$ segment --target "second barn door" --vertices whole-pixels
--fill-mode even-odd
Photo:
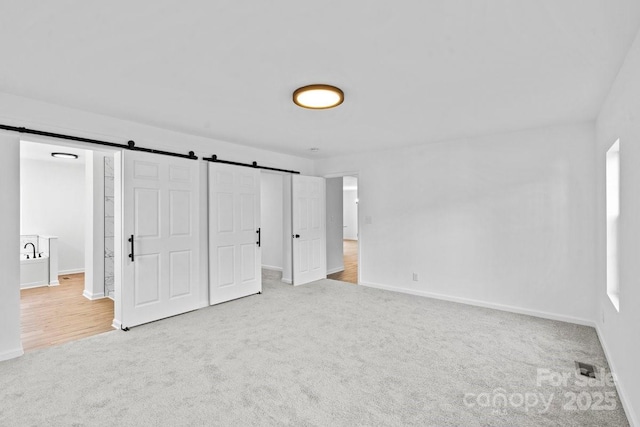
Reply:
[[[260,172],[256,169],[217,163],[210,163],[208,172],[209,188],[209,276],[210,304],[213,305],[261,292],[262,288],[261,274],[260,223]]]

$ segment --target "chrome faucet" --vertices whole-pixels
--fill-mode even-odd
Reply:
[[[36,250],[35,245],[31,242],[29,242],[25,244],[24,249],[26,249],[28,245],[31,245],[33,248],[33,257],[35,260],[36,256]],[[29,255],[27,255],[27,259],[29,259]]]

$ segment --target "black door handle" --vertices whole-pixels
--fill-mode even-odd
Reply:
[[[298,234],[296,234],[291,237],[295,238],[300,238],[300,235]]]
[[[255,243],[259,246],[257,247],[261,247],[261,228],[257,228],[259,229],[255,232],[258,234],[258,241]]]
[[[131,254],[130,252],[129,257],[133,263],[134,261],[134,235],[130,235],[132,236],[127,240],[130,242]]]

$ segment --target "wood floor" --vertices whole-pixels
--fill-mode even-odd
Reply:
[[[358,284],[358,241],[350,240],[343,240],[344,260],[344,270],[340,272],[334,273],[327,276],[329,279],[338,280],[355,284]]]
[[[60,285],[53,287],[43,287],[21,290],[21,302],[22,340],[24,352],[52,346],[113,330],[111,326],[114,315],[113,301],[108,298],[92,301],[87,299],[82,295],[84,288],[84,273],[59,276]]]
[[[114,305],[112,299],[106,298],[93,301],[87,299],[82,295],[84,288],[84,273],[59,276],[60,285],[53,287],[43,287],[21,290],[21,317],[22,331],[21,335],[24,352],[53,346],[98,334],[112,330],[112,323],[114,315]],[[332,279],[357,284],[357,263],[358,259],[357,252],[358,246],[357,241],[344,240],[344,271],[328,275]]]

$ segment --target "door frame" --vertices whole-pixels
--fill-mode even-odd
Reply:
[[[357,273],[358,281],[357,285],[360,285],[362,281],[362,277],[361,272],[362,266],[361,235],[362,237],[361,228],[362,221],[361,214],[361,204],[362,200],[360,194],[361,184],[361,180],[359,171],[346,171],[344,172],[340,172],[328,174],[323,175],[324,178],[344,178],[345,176],[349,176],[356,177],[358,181],[358,199],[357,222],[357,233],[358,237],[357,241],[358,261]]]
[[[19,135],[20,142],[25,141],[49,145],[73,148],[103,153],[117,157],[117,153],[122,153],[122,149],[104,147],[84,142],[78,142],[37,135],[30,135],[26,137]],[[104,259],[104,211],[102,210],[103,223],[101,228],[102,232],[102,236],[97,233],[94,226],[94,233],[90,236],[85,235],[85,249],[88,238],[92,240],[91,251],[85,251],[85,280],[87,280],[86,270],[94,271],[96,248],[95,242],[98,235],[98,240],[103,242],[102,249],[97,250],[103,255],[100,259]],[[117,308],[120,304],[119,300],[120,296],[119,289],[121,289],[121,276],[118,271],[118,267],[116,262],[114,274],[114,320],[112,325],[115,329],[119,329],[116,319]],[[122,212],[116,208],[122,201],[122,187],[116,184],[121,180],[116,175],[114,182],[114,199],[116,207],[114,210],[114,223],[122,222]],[[114,226],[114,257],[118,246],[118,242],[122,240],[122,230]],[[97,299],[108,298],[108,294],[95,298],[90,298],[84,293],[82,294],[88,299]],[[93,203],[94,209],[96,206],[96,202],[92,191]],[[19,188],[21,184],[20,179],[17,184]],[[18,236],[21,230],[17,230]]]

